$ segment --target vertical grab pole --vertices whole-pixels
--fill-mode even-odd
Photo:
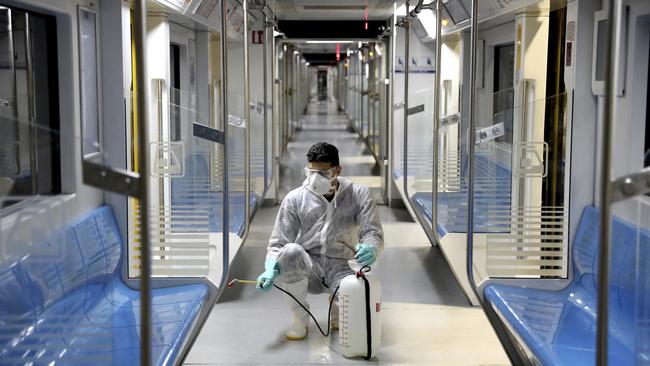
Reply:
[[[150,227],[149,217],[150,189],[149,178],[150,156],[148,148],[149,144],[148,105],[147,107],[148,93],[146,62],[146,0],[135,0],[134,5],[134,50],[136,73],[135,85],[136,95],[136,116],[138,124],[139,181],[140,229],[140,261],[141,265],[140,274],[140,314],[141,324],[140,328],[141,338],[140,364],[144,366],[152,365],[151,350],[151,288],[150,284],[151,268]]]
[[[223,157],[224,161],[223,168],[223,178],[222,217],[223,227],[222,225],[223,238],[222,277],[220,287],[220,291],[227,282],[229,267],[229,236],[230,232],[229,225],[229,182],[228,178],[229,170],[229,154],[228,150],[229,144],[228,140],[229,136],[228,132],[229,128],[229,124],[227,89],[227,64],[228,60],[227,55],[227,26],[228,0],[221,0],[221,73],[221,94],[222,116],[224,140],[223,145],[224,152]]]
[[[475,133],[476,117],[476,75],[477,53],[478,15],[478,0],[472,0],[471,14],[470,49],[469,110],[468,162],[469,166],[468,172],[468,196],[467,237],[466,274],[471,288],[497,335],[502,346],[506,352],[512,364],[526,364],[519,354],[516,345],[510,340],[506,330],[503,326],[499,319],[495,319],[488,310],[489,306],[485,306],[476,286],[473,270],[473,260],[474,208],[474,185],[475,167],[474,160],[476,137]]]
[[[268,74],[267,47],[268,35],[267,31],[268,27],[265,11],[262,12],[264,16],[263,41],[263,54],[262,58],[263,62],[263,123],[264,134],[263,132],[264,140],[264,160],[263,164],[264,170],[264,191],[266,192],[268,185],[268,156],[267,158],[268,150],[268,107],[267,109],[268,101]]]
[[[610,259],[611,249],[611,219],[611,183],[610,179],[611,167],[612,138],[614,114],[614,103],[617,95],[616,90],[614,68],[617,54],[614,50],[618,11],[618,1],[610,0],[608,10],[608,30],[606,36],[606,42],[609,52],[605,67],[605,98],[603,126],[601,138],[602,159],[600,173],[600,201],[601,209],[599,233],[600,237],[599,251],[600,250],[599,262],[597,310],[597,338],[596,365],[601,366],[606,366],[608,362],[608,311]]]
[[[439,150],[438,142],[439,138],[440,104],[440,89],[441,47],[441,33],[442,5],[441,0],[436,0],[436,47],[434,85],[433,124],[433,151],[432,174],[432,229],[435,239],[439,244],[440,238],[437,228],[437,205]]]
[[[244,16],[244,74],[244,105],[245,103],[244,117],[246,122],[245,129],[245,152],[244,156],[245,176],[245,229],[244,240],[247,236],[250,229],[250,223],[251,209],[250,205],[251,201],[250,197],[251,193],[250,157],[251,121],[250,89],[249,47],[249,33],[248,10],[248,0],[243,0],[242,4]]]
[[[271,72],[273,83],[272,81],[271,94],[271,107],[272,105],[271,114],[272,136],[272,175],[274,182],[274,204],[279,201],[279,171],[278,166],[279,158],[275,157],[278,155],[278,149],[279,132],[277,126],[276,114],[279,118],[279,106],[281,105],[279,102],[279,96],[276,101],[277,94],[276,88],[280,88],[279,77],[276,79],[276,47],[274,31],[276,27],[272,26],[271,39]]]
[[[25,13],[24,17],[25,21],[24,42],[25,40],[25,53],[27,86],[28,108],[28,112],[29,132],[31,136],[30,149],[30,163],[32,195],[39,195],[38,180],[39,174],[37,160],[37,151],[38,131],[36,126],[35,103],[34,67],[33,67],[30,18],[29,14]]]
[[[476,111],[475,107],[476,99],[476,75],[477,53],[478,13],[478,0],[472,0],[471,15],[470,42],[470,66],[469,91],[469,111],[468,115],[469,119],[468,142],[468,187],[467,240],[466,270],[470,286],[477,299],[482,303],[475,282],[473,271],[473,259],[474,207],[474,188],[475,166],[474,162],[475,146],[475,127]]]
[[[410,49],[409,45],[410,39],[410,23],[408,18],[409,16],[409,0],[406,0],[406,21],[404,22],[405,34],[405,42],[404,77],[404,85],[403,130],[403,155],[403,187],[405,195],[408,191],[408,173],[407,169],[408,161],[408,102],[409,74],[409,67]]]

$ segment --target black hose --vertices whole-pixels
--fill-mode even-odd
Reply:
[[[327,332],[324,332],[322,328],[314,316],[305,305],[302,304],[294,295],[280,287],[275,284],[273,284],[274,287],[288,295],[295,301],[308,313],[315,323],[319,330],[321,334],[325,337],[329,336],[331,332],[331,311],[334,300],[340,286],[341,285],[337,286],[333,293],[329,303],[327,322]]]

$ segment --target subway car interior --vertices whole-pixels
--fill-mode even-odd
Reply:
[[[650,0],[0,0],[0,365],[297,365],[320,364],[458,365],[650,365]]]

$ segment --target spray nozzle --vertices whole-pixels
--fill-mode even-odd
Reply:
[[[227,283],[227,287],[230,288],[231,288],[237,283],[252,284],[256,284],[260,283],[260,281],[254,280],[246,280],[234,279]]]

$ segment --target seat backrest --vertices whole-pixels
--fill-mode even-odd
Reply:
[[[595,296],[595,268],[597,268],[597,257],[599,237],[599,210],[593,206],[589,206],[584,209],[573,243],[574,281],[576,281],[591,294]]]
[[[95,283],[100,283],[115,274],[121,251],[122,242],[111,206],[101,206],[62,228],[45,242],[32,246],[26,254],[12,258],[7,258],[0,263],[0,320],[0,324],[9,323],[17,319],[24,321],[26,317],[36,319],[51,303],[55,302],[71,291]]]
[[[649,314],[650,310],[638,309],[641,305],[645,307],[650,306],[648,302],[639,302],[639,298],[650,292],[650,281],[645,279],[650,269],[650,231],[613,216],[611,226],[611,245],[609,295],[609,311],[610,335],[616,337],[620,343],[629,348],[634,347],[634,325],[637,321],[638,314]],[[597,297],[597,284],[599,269],[599,210],[594,207],[587,207],[584,211],[573,244],[573,253],[575,273],[575,280],[595,298]]]

